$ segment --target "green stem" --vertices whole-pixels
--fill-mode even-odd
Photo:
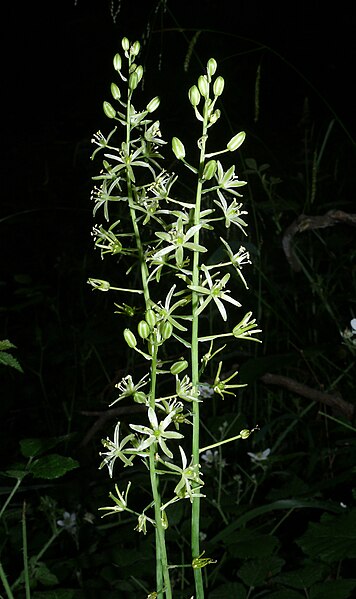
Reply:
[[[159,483],[156,471],[156,461],[155,457],[156,451],[156,444],[151,444],[150,449],[149,460],[151,485],[154,505],[156,528],[156,573],[157,595],[158,599],[163,599],[163,587],[164,585],[166,599],[172,599],[172,595],[165,539],[165,533],[162,522],[161,503],[161,498],[159,488]],[[157,373],[157,358],[158,348],[155,342],[152,358],[151,374],[150,407],[155,408],[156,381]]]
[[[197,292],[192,291],[192,327],[191,350],[192,380],[193,389],[198,389],[199,379],[199,353],[198,348],[199,328],[198,317],[196,313],[199,305]],[[196,191],[194,218],[194,225],[200,224],[201,201],[203,185],[203,181],[202,176],[204,168],[205,158],[205,148],[207,137],[208,111],[207,101],[205,101],[203,128],[201,140],[199,164],[198,181]],[[192,559],[199,557],[200,553],[200,497],[194,497],[192,507],[191,536]],[[193,429],[192,448],[193,464],[199,464],[199,437],[200,427],[199,402],[195,401],[192,406],[193,416]],[[204,594],[202,572],[200,568],[195,568],[194,572],[196,599],[204,599]],[[192,280],[193,286],[199,286],[199,251],[194,251],[193,255],[192,276]],[[199,230],[195,233],[194,240],[194,244],[199,244]]]
[[[6,509],[13,497],[17,491],[21,483],[25,477],[28,473],[29,467],[34,457],[30,457],[28,461],[21,477],[17,479],[17,480],[11,492],[0,511],[0,519],[1,519]]]
[[[8,599],[15,599],[8,582],[7,577],[2,566],[2,564],[0,561],[0,579],[2,582]]]
[[[25,587],[26,599],[31,599],[29,572],[27,541],[26,515],[26,503],[24,500],[23,504],[22,517],[22,529],[23,547],[23,551],[24,577]]]

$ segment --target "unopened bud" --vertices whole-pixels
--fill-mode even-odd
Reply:
[[[214,159],[206,163],[203,173],[203,179],[208,180],[212,179],[215,174],[217,167],[216,159],[215,161]]]
[[[139,82],[138,76],[136,71],[132,73],[129,78],[129,88],[131,91],[135,90]]]
[[[161,329],[161,335],[164,340],[166,340],[170,338],[172,334],[173,330],[173,326],[172,325],[169,321],[166,321],[162,324]]]
[[[135,72],[136,72],[138,78],[138,82],[140,82],[142,78],[143,74],[143,69],[142,65],[138,65]]]
[[[247,429],[244,429],[240,431],[240,435],[242,439],[246,439],[250,436],[251,432],[251,431]]]
[[[237,134],[228,142],[227,147],[228,151],[233,151],[239,148],[245,140],[246,134],[243,130],[241,132]]]
[[[131,53],[133,56],[137,56],[140,50],[140,43],[137,41],[135,41],[132,45],[130,49]]]
[[[153,112],[159,107],[160,103],[160,98],[157,96],[151,100],[148,104],[146,108],[149,113],[151,113]]]
[[[149,325],[153,328],[155,326],[156,322],[156,317],[155,312],[151,309],[146,310],[145,319]]]
[[[188,362],[185,360],[180,360],[176,362],[170,367],[170,370],[171,374],[176,375],[180,373],[185,370],[188,366]]]
[[[123,333],[124,338],[127,344],[130,348],[135,348],[137,344],[137,341],[135,336],[130,329],[126,328]]]
[[[210,58],[207,64],[207,70],[208,76],[212,77],[215,73],[217,68],[217,63],[215,59],[214,58]]]
[[[116,112],[115,110],[109,102],[105,101],[103,104],[103,107],[105,115],[109,118],[115,118],[116,114]]]
[[[185,149],[183,144],[177,137],[173,137],[172,140],[172,148],[173,152],[178,160],[184,159],[185,155]]]
[[[127,52],[129,50],[130,44],[128,38],[124,37],[122,40],[122,46],[123,50]]]
[[[119,88],[115,83],[111,83],[111,91],[112,95],[115,100],[119,100],[121,96],[121,93]]]
[[[225,82],[224,81],[223,77],[219,76],[218,76],[215,81],[213,87],[213,91],[215,96],[219,96],[222,94],[224,87]]]
[[[117,53],[114,57],[113,61],[114,67],[114,69],[118,72],[122,71],[121,70],[122,64],[122,60],[120,54]]]
[[[193,107],[197,106],[199,104],[201,97],[200,93],[196,85],[195,85],[190,88],[188,93],[189,97],[189,99]]]
[[[139,336],[143,339],[147,339],[149,337],[151,330],[149,324],[145,321],[147,320],[141,320],[138,324],[138,332]]]
[[[202,76],[199,77],[198,82],[198,86],[199,90],[203,97],[207,98],[209,93],[209,86],[208,82],[207,77],[202,75]]]

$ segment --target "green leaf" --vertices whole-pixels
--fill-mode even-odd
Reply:
[[[352,597],[351,593],[356,587],[356,579],[350,580],[334,580],[316,584],[310,590],[309,599],[349,599]]]
[[[301,594],[295,591],[287,589],[284,590],[276,591],[264,596],[267,599],[305,599],[305,594]]]
[[[220,586],[209,593],[209,599],[232,599],[230,598],[246,599],[246,589],[242,584],[238,583],[227,583]]]
[[[7,340],[0,340],[0,351],[5,351],[9,349],[16,348],[16,346],[10,342],[10,341],[6,339]]]
[[[51,449],[57,445],[70,439],[71,435],[63,435],[63,436],[47,438],[30,438],[24,439],[20,441],[20,446],[21,452],[24,457],[34,457]]]
[[[318,563],[314,563],[304,567],[297,570],[292,571],[283,573],[276,577],[275,581],[297,589],[302,589],[311,587],[315,583],[319,581],[324,577],[325,573],[325,565]]]
[[[10,354],[6,352],[0,351],[0,364],[4,365],[5,366],[9,366],[13,368],[22,373],[23,371],[17,359],[15,358]]]
[[[256,558],[270,556],[272,555],[279,542],[277,538],[271,535],[256,534],[252,531],[242,530],[236,534],[238,541],[229,545],[229,552],[232,556],[242,558]]]
[[[276,557],[271,557],[268,559],[262,559],[247,561],[238,571],[238,575],[248,587],[255,587],[264,584],[269,579],[279,573],[285,562],[283,559]]]
[[[310,556],[329,563],[334,561],[338,561],[347,558],[356,558],[356,508],[347,513],[334,516],[324,515],[320,523],[310,523],[306,532],[296,541],[302,550]]]
[[[84,595],[83,595],[82,591],[74,589],[57,589],[59,590],[36,591],[33,595],[33,599],[84,599]]]
[[[80,466],[79,463],[74,459],[56,454],[50,454],[37,460],[31,465],[30,472],[35,478],[52,479],[58,478],[70,471]]]
[[[41,562],[35,569],[34,575],[36,580],[38,581],[45,586],[53,586],[57,584],[58,584],[58,580],[57,576],[50,572],[48,568],[45,564]]]

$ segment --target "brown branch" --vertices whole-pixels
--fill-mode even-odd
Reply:
[[[294,252],[292,243],[295,235],[298,233],[311,229],[325,228],[337,224],[347,224],[352,226],[356,226],[356,214],[349,214],[339,210],[330,210],[325,215],[317,216],[310,216],[302,214],[294,221],[289,225],[284,234],[282,240],[282,246],[287,259],[292,269],[297,272],[301,270],[301,267]]]
[[[341,398],[339,395],[333,395],[313,389],[288,377],[276,374],[266,373],[259,379],[266,384],[273,384],[285,388],[298,395],[329,406],[344,416],[350,421],[353,420],[355,413],[355,406]]]

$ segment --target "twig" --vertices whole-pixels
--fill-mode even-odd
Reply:
[[[333,395],[319,391],[288,377],[276,374],[266,373],[259,378],[264,384],[273,384],[287,389],[296,394],[331,407],[352,422],[355,414],[355,406],[341,398],[339,395]]]

